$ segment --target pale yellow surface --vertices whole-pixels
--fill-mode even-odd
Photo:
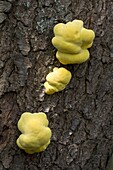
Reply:
[[[40,152],[45,150],[46,149],[50,142],[51,134],[52,134],[50,128],[48,126],[48,121],[45,113],[41,112],[37,113],[32,113],[26,112],[22,114],[19,121],[18,122],[18,128],[22,133],[19,137],[16,142],[19,147],[27,152],[27,153],[32,154],[36,152]]]
[[[91,47],[94,39],[95,38],[95,34],[92,30],[84,28],[83,25],[83,21],[79,20],[74,20],[74,21],[66,23],[67,24],[60,23],[56,25],[55,24],[54,31],[55,37],[53,37],[52,42],[52,43],[56,49],[57,47],[58,52],[57,52],[56,56],[61,63],[64,64],[69,64],[82,63],[86,61],[89,57],[89,53],[87,49]]]
[[[46,77],[46,83],[45,81],[44,86],[46,90],[45,92],[48,94],[52,94],[59,91],[62,91],[66,86],[69,82],[71,78],[72,77],[71,72],[66,69],[61,67],[62,68],[56,68],[56,66],[53,70],[53,72],[50,72]]]
[[[81,63],[86,61],[89,57],[89,51],[87,50],[82,50],[81,53],[75,54],[70,54],[64,53],[66,54],[59,52],[61,51],[57,51],[56,56],[60,61],[62,64],[69,64],[67,63],[73,64],[73,62],[76,63],[81,64]]]

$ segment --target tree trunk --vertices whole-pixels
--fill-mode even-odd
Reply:
[[[0,159],[0,170],[84,170],[106,170],[108,160],[112,153],[113,145],[113,0],[107,0],[38,0],[8,0],[6,1],[0,1],[0,76]],[[51,40],[53,36],[53,29],[54,25],[60,22],[66,23],[75,19],[80,19],[84,21],[84,26],[95,31],[96,37],[91,49],[89,49],[91,55],[88,61],[80,65],[69,65],[63,66],[72,72],[72,79],[69,85],[61,92],[50,95],[45,94],[43,84],[48,73],[54,66],[61,66],[61,65],[55,56],[56,50],[52,45]],[[16,144],[16,140],[20,134],[19,130],[17,128],[17,123],[21,114],[26,111],[33,112],[38,112],[42,111],[46,113],[49,120],[49,126],[52,130],[52,136],[51,143],[44,152],[30,155],[19,149]]]

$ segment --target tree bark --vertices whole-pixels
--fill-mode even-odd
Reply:
[[[6,1],[0,1],[0,170],[84,170],[106,170],[108,160],[112,153],[113,149],[113,0],[107,0],[54,0],[8,0]],[[54,25],[60,22],[66,23],[75,19],[80,19],[84,21],[84,26],[94,30],[96,35],[93,45],[89,50],[91,55],[88,61],[80,65],[68,65],[64,67],[71,71],[73,76],[69,85],[61,92],[50,95],[45,95],[43,85],[46,76],[51,69],[56,66],[61,66],[55,56],[56,51],[51,42],[53,35],[53,29]],[[19,130],[17,128],[17,123],[21,114],[26,111],[33,112],[38,112],[42,111],[46,113],[50,123],[49,126],[52,130],[52,136],[51,143],[44,152],[30,155],[19,149],[16,144],[16,140],[20,134]]]

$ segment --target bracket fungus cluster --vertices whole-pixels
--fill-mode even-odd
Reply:
[[[52,42],[52,43],[57,50],[58,50],[56,54],[57,59],[63,64],[65,65],[68,64],[79,64],[85,62],[89,57],[89,52],[87,49],[91,47],[94,39],[95,38],[95,34],[93,30],[87,29],[83,27],[83,21],[79,20],[74,20],[74,21],[66,23],[67,24],[60,23],[56,25],[55,24],[54,31],[55,37],[53,37]],[[52,94],[59,91],[63,90],[69,82],[71,78],[71,73],[67,70],[62,67],[62,68],[53,69],[53,72],[48,74],[46,77],[46,82],[44,83],[45,91],[48,94]]]
[[[55,36],[52,40],[52,43],[57,49],[58,50],[56,54],[57,59],[63,64],[69,64],[82,63],[86,61],[89,57],[89,53],[87,49],[91,47],[95,36],[95,34],[92,30],[84,28],[83,26],[83,22],[80,20],[74,20],[74,21],[66,23],[66,24],[61,23],[57,24],[54,28],[54,32]],[[30,154],[32,154],[36,152],[40,152],[45,150],[50,143],[50,139],[52,134],[50,129],[48,126],[48,121],[45,113],[41,112],[32,114],[28,112],[26,112],[21,115],[20,121],[19,119],[18,124],[18,128],[22,133],[17,140],[17,145],[26,152]],[[52,72],[49,73],[46,77],[46,82],[44,83],[45,91],[48,94],[54,94],[55,92],[62,91],[67,85],[70,81],[72,76],[70,71],[62,67],[60,68],[55,67]]]
[[[57,59],[63,64],[75,64],[75,63],[79,64],[85,62],[89,57],[89,51],[86,49],[91,47],[95,36],[95,34],[92,30],[84,28],[83,25],[83,21],[79,20],[74,20],[74,21],[66,23],[66,24],[61,23],[57,24],[54,28],[54,32],[55,36],[52,40],[52,43],[57,50],[58,50],[56,54]]]
[[[64,68],[63,67],[59,68],[55,67],[53,70],[53,72],[50,72],[46,77],[46,83],[45,81],[44,85],[46,89],[46,93],[48,94],[52,94],[59,91],[62,91],[66,86],[69,82],[71,78],[72,77],[71,72]]]
[[[25,150],[26,153],[32,154],[36,152],[40,152],[45,150],[50,143],[51,133],[52,135],[50,128],[48,126],[48,121],[45,113],[41,112],[32,114],[33,113],[26,112],[22,114],[20,120],[18,122],[18,128],[22,133],[17,140],[17,144],[21,149]]]

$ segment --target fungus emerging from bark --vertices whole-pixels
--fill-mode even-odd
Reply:
[[[55,67],[53,70],[53,72],[50,72],[46,77],[46,82],[44,84],[46,91],[47,94],[52,94],[56,92],[61,91],[64,89],[65,89],[66,85],[70,82],[71,76],[72,78],[71,72],[64,68],[59,68]]]
[[[94,39],[95,38],[95,34],[92,30],[84,28],[83,25],[83,21],[79,20],[74,20],[74,21],[66,23],[66,24],[61,23],[57,24],[54,28],[54,32],[55,36],[52,40],[52,43],[57,50],[58,50],[56,54],[57,59],[63,64],[75,64],[75,63],[79,64],[85,62],[89,57],[89,51],[86,49],[91,47]]]
[[[26,112],[22,114],[20,120],[18,122],[18,128],[22,133],[16,141],[18,146],[26,152],[30,154],[32,154],[36,152],[40,152],[45,150],[50,143],[51,133],[52,135],[50,128],[48,126],[48,121],[45,113],[41,112],[37,113],[32,113]]]

